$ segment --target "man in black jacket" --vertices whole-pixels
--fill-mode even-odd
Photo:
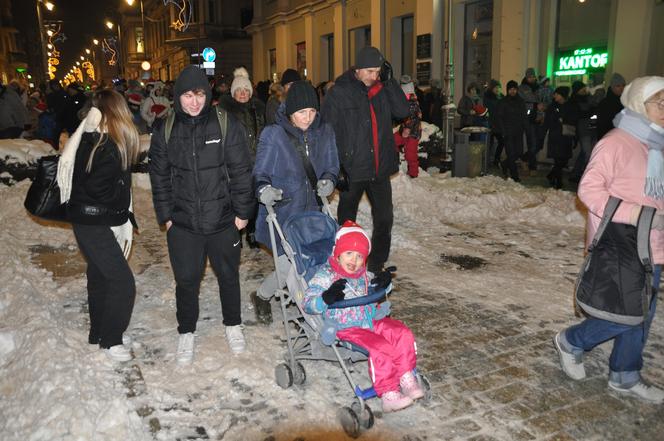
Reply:
[[[623,108],[620,98],[625,87],[626,82],[623,76],[618,73],[614,73],[611,77],[609,87],[607,90],[606,97],[601,100],[597,107],[597,139],[601,139],[604,135],[614,128],[613,119]]]
[[[375,47],[365,47],[358,52],[356,65],[335,80],[335,84],[326,95],[321,112],[324,121],[331,123],[335,131],[340,163],[348,178],[349,189],[341,192],[337,215],[340,225],[347,220],[355,221],[361,196],[366,192],[372,208],[373,226],[371,251],[367,264],[369,271],[376,272],[381,270],[389,256],[393,218],[392,192],[390,176],[398,171],[399,159],[392,130],[392,119],[401,120],[409,116],[409,106],[405,96],[396,80],[392,78],[391,67],[380,52]]]
[[[226,134],[222,135],[217,112],[224,112],[211,106],[211,90],[204,72],[190,64],[181,73],[174,85],[174,104],[175,118],[170,136],[166,141],[166,119],[155,125],[149,154],[153,201],[158,222],[166,225],[169,253],[176,282],[176,300],[179,340],[176,358],[181,365],[193,361],[194,337],[199,311],[198,298],[201,279],[208,256],[217,277],[227,340],[233,353],[243,352],[246,346],[241,324],[239,270],[240,252],[240,230],[245,227],[255,205],[252,188],[252,165],[243,127],[232,114],[227,114]]]

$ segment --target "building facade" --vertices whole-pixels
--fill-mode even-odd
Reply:
[[[121,54],[122,71],[125,78],[157,78],[163,80],[174,80],[182,69],[189,64],[198,64],[204,61],[196,54],[201,54],[204,48],[212,48],[216,53],[215,67],[207,73],[215,76],[228,75],[232,73],[233,68],[241,65],[246,66],[251,72],[251,38],[243,28],[250,23],[253,5],[251,0],[187,0],[177,6],[173,4],[164,5],[164,0],[143,0],[143,14],[138,1],[131,7],[124,5],[121,10],[121,35],[119,39]],[[142,65],[147,60],[150,64],[149,70],[142,69]]]
[[[464,86],[472,82],[486,83],[492,77],[504,84],[510,80],[522,81],[526,67],[535,67],[539,74],[552,78],[554,84],[567,84],[577,79],[600,84],[613,72],[620,72],[628,81],[640,75],[664,75],[664,1],[658,0],[426,0],[254,0],[254,20],[247,30],[252,35],[253,55],[253,79],[275,79],[287,68],[295,68],[315,84],[333,79],[352,66],[357,50],[366,44],[378,47],[392,64],[395,75],[410,74],[425,88],[432,79],[443,80],[447,56],[448,29],[451,21],[450,46],[452,51],[455,97],[461,97]]]
[[[14,27],[10,0],[0,0],[0,81],[5,84],[14,79],[25,80],[24,76],[28,66],[28,60],[26,52],[22,46],[22,41],[18,36],[19,31]]]

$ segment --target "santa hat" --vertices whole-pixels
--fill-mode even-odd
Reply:
[[[41,113],[47,110],[47,104],[43,102],[38,102],[34,107],[35,110],[39,113]]]
[[[127,95],[127,99],[129,104],[131,105],[135,105],[140,106],[142,102],[143,97],[139,94],[135,93],[132,93]]]
[[[253,90],[249,75],[246,69],[242,67],[234,69],[234,79],[231,85],[231,96],[233,96],[236,90],[241,89],[245,89],[249,91],[249,96],[252,97]]]
[[[477,116],[481,116],[482,117],[487,115],[488,111],[488,109],[484,106],[481,104],[477,104],[473,106],[473,110],[474,110]]]
[[[355,222],[347,220],[337,232],[335,238],[335,244],[333,252],[333,256],[337,259],[343,253],[349,251],[355,251],[361,254],[366,258],[371,250],[371,243],[369,238],[365,231]]]

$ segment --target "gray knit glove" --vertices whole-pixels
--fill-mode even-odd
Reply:
[[[267,185],[259,190],[259,201],[267,206],[272,206],[278,201],[282,199],[283,195],[283,190],[275,188],[270,185]]]
[[[322,179],[317,181],[317,192],[318,196],[323,197],[327,197],[333,193],[334,189],[334,185],[332,181],[328,179]]]

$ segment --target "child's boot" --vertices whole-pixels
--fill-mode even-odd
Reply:
[[[381,398],[382,400],[382,408],[385,413],[397,411],[405,408],[411,405],[414,401],[409,397],[404,395],[398,391],[388,391],[383,394]]]
[[[413,372],[409,371],[402,375],[400,382],[401,389],[402,393],[413,400],[416,400],[424,397],[424,392],[422,388],[418,382]]]

